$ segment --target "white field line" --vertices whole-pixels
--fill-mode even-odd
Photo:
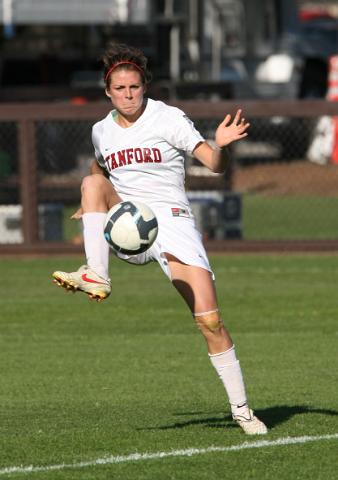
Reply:
[[[56,471],[67,469],[79,469],[91,467],[99,465],[109,465],[116,464],[139,461],[154,460],[172,457],[190,457],[195,455],[199,455],[211,453],[217,453],[234,452],[248,449],[290,445],[327,440],[334,440],[338,439],[338,433],[328,435],[292,437],[287,437],[274,440],[261,440],[253,442],[245,442],[241,444],[225,447],[218,446],[213,446],[205,448],[193,448],[178,450],[174,450],[166,452],[140,453],[134,453],[127,455],[108,456],[94,460],[90,460],[71,464],[61,464],[41,466],[16,466],[0,468],[0,476],[21,473],[30,473]]]

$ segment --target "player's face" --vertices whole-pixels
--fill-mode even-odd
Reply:
[[[136,120],[141,114],[143,110],[143,103],[145,87],[142,81],[141,74],[134,70],[120,69],[115,72],[113,71],[110,77],[110,83],[106,90],[106,94],[111,98],[112,103],[120,115],[130,120]]]

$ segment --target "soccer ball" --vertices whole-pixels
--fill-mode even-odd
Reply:
[[[155,215],[151,209],[146,205],[140,202],[128,201],[123,201],[113,206],[107,214],[104,230],[104,237],[112,249],[120,253],[130,255],[136,255],[146,251],[153,243],[157,237],[158,229],[158,223]]]

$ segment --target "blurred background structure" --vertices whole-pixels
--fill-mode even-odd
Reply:
[[[93,156],[90,133],[92,124],[108,112],[110,104],[104,97],[100,58],[107,41],[114,40],[140,47],[148,57],[154,76],[149,95],[180,107],[193,119],[205,138],[212,140],[214,129],[227,112],[233,113],[240,105],[252,125],[248,138],[232,147],[233,161],[225,175],[211,174],[192,159],[186,159],[187,187],[197,221],[206,239],[220,244],[223,248],[256,244],[302,242],[320,248],[338,248],[338,6],[336,1],[258,0],[82,0],[0,0],[0,187],[0,251],[76,249],[82,235],[77,224],[68,220],[70,212],[77,207],[80,197],[79,186]]]

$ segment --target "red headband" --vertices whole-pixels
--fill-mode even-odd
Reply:
[[[131,65],[137,69],[142,75],[144,78],[144,70],[139,66],[135,63],[131,61],[127,61],[127,60],[125,61],[121,61],[114,64],[113,64],[107,72],[104,79],[106,81],[113,70],[120,65],[127,64]]]

